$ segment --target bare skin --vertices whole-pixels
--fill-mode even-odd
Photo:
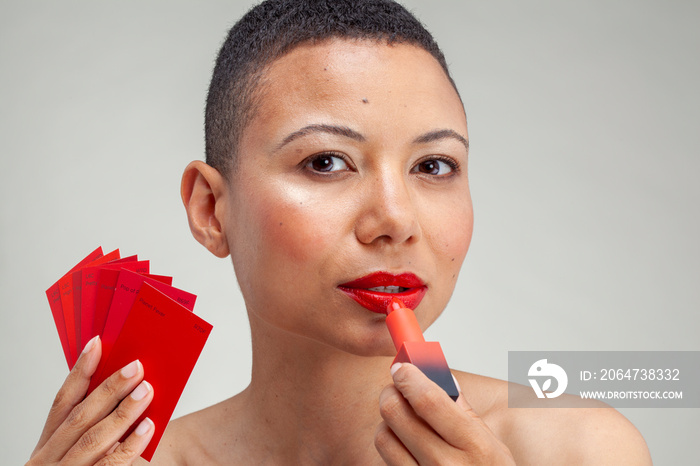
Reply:
[[[183,175],[182,192],[193,236],[217,257],[231,256],[248,311],[253,345],[253,367],[250,385],[241,394],[170,423],[151,464],[598,464],[651,464],[642,436],[621,414],[608,409],[507,409],[507,382],[454,371],[462,392],[456,403],[410,363],[389,369],[394,350],[382,316],[366,310],[338,290],[337,285],[375,271],[414,272],[429,286],[415,314],[424,330],[440,315],[451,295],[471,239],[473,220],[467,173],[467,123],[460,99],[435,59],[420,48],[361,41],[335,40],[296,48],[267,68],[257,113],[243,134],[237,169],[226,178],[203,162],[192,162]],[[110,464],[128,464],[139,452],[134,440],[131,453]],[[102,454],[109,453],[109,440],[100,440]],[[57,414],[46,426],[61,424]],[[109,439],[122,435],[114,428]],[[126,406],[130,417],[136,408]]]
[[[614,409],[593,407],[593,403],[585,403],[592,407],[548,409],[535,408],[507,409],[507,382],[457,371],[453,371],[462,389],[461,399],[467,399],[474,412],[487,427],[508,449],[517,465],[559,465],[564,464],[589,465],[649,465],[651,461],[645,442],[634,426]],[[250,430],[246,425],[236,421],[244,416],[246,402],[245,392],[219,404],[171,422],[159,450],[158,458],[164,464],[281,464],[300,464],[298,459],[260,456],[261,451],[247,443]],[[329,455],[317,464],[384,464],[370,449],[363,459],[356,450],[352,456]],[[477,461],[453,461],[449,455],[441,455],[438,464],[482,464]],[[373,431],[369,428],[365,440],[356,442],[355,448],[373,442]],[[378,405],[375,399],[366,402],[376,410]],[[302,464],[316,464],[311,458]],[[349,448],[342,441],[338,448]],[[509,464],[505,457],[504,462],[487,464]],[[393,464],[413,464],[403,462]]]

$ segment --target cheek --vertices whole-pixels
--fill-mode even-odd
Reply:
[[[449,282],[456,283],[457,276],[469,248],[473,230],[473,213],[471,199],[468,195],[460,198],[459,202],[451,203],[436,212],[434,208],[430,214],[433,219],[431,223],[432,227],[428,235],[439,266],[445,279]]]
[[[428,205],[428,214],[431,219],[431,242],[438,257],[453,264],[458,268],[461,266],[471,243],[472,233],[474,226],[474,213],[472,209],[471,197],[467,194],[452,202],[434,202]],[[436,210],[436,206],[443,206]]]
[[[450,258],[451,262],[455,262],[456,267],[460,268],[469,248],[473,231],[473,212],[470,198],[459,216],[459,219],[456,226],[453,230],[451,237],[447,240],[450,242],[449,254],[453,256]]]
[[[287,195],[281,199],[275,195],[270,203],[274,208],[264,210],[258,222],[259,226],[257,229],[258,239],[261,243],[261,254],[270,255],[283,263],[305,264],[313,261],[314,254],[319,248],[323,248],[324,236],[322,231],[316,225],[305,204],[307,200],[302,196]]]
[[[261,304],[260,299],[268,300],[280,294],[280,299],[302,299],[309,289],[305,281],[317,280],[322,271],[324,258],[335,239],[331,234],[336,227],[330,212],[319,212],[319,201],[306,190],[294,187],[271,184],[266,186],[251,187],[247,192],[255,192],[255,196],[249,200],[235,218],[237,229],[246,240],[234,242],[234,266],[244,295],[253,300],[250,304]],[[254,290],[260,296],[250,296]]]
[[[435,321],[445,308],[454,290],[461,267],[470,245],[473,227],[473,215],[470,196],[456,190],[452,195],[447,197],[452,200],[447,202],[445,197],[431,199],[423,209],[423,233],[432,258],[433,272],[430,292],[427,299],[422,303],[421,326],[428,327]]]

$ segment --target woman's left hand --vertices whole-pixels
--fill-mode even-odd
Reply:
[[[461,392],[456,403],[437,385],[429,379],[414,365],[405,363],[392,366],[393,385],[389,385],[382,391],[379,401],[381,415],[384,421],[379,425],[375,437],[375,446],[386,463],[390,465],[428,464],[515,465],[514,459],[505,444],[498,439],[471,407]]]

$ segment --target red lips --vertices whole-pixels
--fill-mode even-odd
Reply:
[[[385,314],[388,305],[392,298],[400,298],[408,308],[415,309],[425,295],[427,288],[421,279],[411,273],[404,273],[397,275],[386,272],[377,272],[340,285],[337,287],[362,306],[375,313]],[[386,287],[404,287],[406,290],[397,293],[369,290],[369,288]]]

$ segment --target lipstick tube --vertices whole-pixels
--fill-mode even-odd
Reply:
[[[387,308],[386,324],[398,352],[392,364],[399,362],[407,362],[416,366],[430,379],[438,385],[456,402],[459,393],[445,358],[439,342],[426,342],[412,309],[407,308],[401,300],[393,297]]]

